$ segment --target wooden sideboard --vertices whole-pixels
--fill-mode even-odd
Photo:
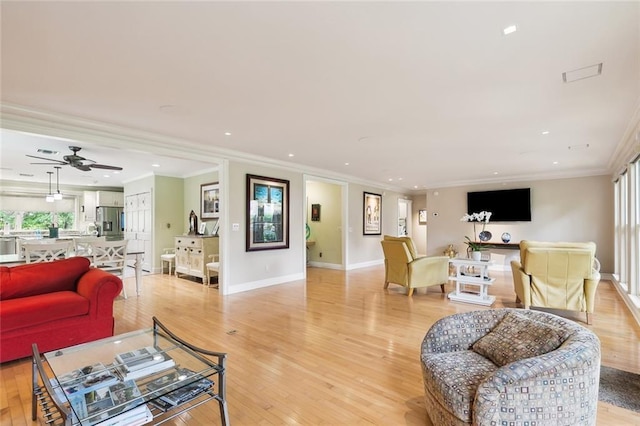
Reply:
[[[176,255],[175,260],[176,262],[175,267],[176,277],[179,273],[201,278],[203,281],[206,276],[206,270],[205,265],[211,261],[210,255],[219,253],[219,238],[216,236],[177,236],[175,239],[175,251]]]

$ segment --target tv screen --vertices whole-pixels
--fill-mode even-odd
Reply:
[[[473,192],[467,192],[467,213],[474,213],[484,211],[491,212],[490,222],[497,222],[524,221],[531,221],[531,211],[530,188]]]

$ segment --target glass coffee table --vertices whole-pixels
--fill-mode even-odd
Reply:
[[[149,423],[160,424],[196,407],[213,400],[218,402],[222,425],[230,425],[226,397],[225,367],[227,354],[205,350],[191,345],[171,332],[154,317],[152,328],[132,332],[41,354],[34,343],[33,348],[33,375],[32,418],[36,420],[39,406],[48,424],[81,425],[124,425],[131,426]]]

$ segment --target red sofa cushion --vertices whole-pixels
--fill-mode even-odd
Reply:
[[[50,262],[36,263],[17,266],[0,268],[0,300],[7,300],[60,291],[75,291],[79,278],[90,269],[90,260],[82,256]]]
[[[3,301],[0,305],[0,309],[2,314],[2,331],[7,332],[15,329],[26,328],[41,324],[48,323],[61,319],[74,317],[88,314],[90,305],[89,300],[75,292],[71,291],[60,291],[55,293],[44,294]],[[55,334],[55,330],[50,331]]]

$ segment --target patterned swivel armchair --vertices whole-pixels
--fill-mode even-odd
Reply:
[[[428,331],[421,345],[421,362],[425,393],[426,410],[433,424],[438,426],[465,425],[528,425],[546,426],[569,425],[592,426],[596,425],[601,354],[599,339],[593,332],[574,322],[545,312],[518,309],[502,308],[456,314],[439,319]]]
[[[449,258],[445,256],[418,257],[412,240],[408,237],[399,237],[385,236],[381,242],[385,258],[385,280],[384,289],[388,288],[390,282],[407,287],[407,295],[411,296],[415,288],[427,287],[434,285],[440,285],[443,293],[445,292],[444,286],[448,281],[448,264]]]
[[[532,306],[575,311],[586,312],[587,323],[592,324],[591,315],[594,311],[596,289],[600,280],[599,263],[595,257],[596,245],[592,242],[582,243],[548,242],[520,241],[520,261],[512,261],[511,265],[517,301],[523,304],[526,310]]]

